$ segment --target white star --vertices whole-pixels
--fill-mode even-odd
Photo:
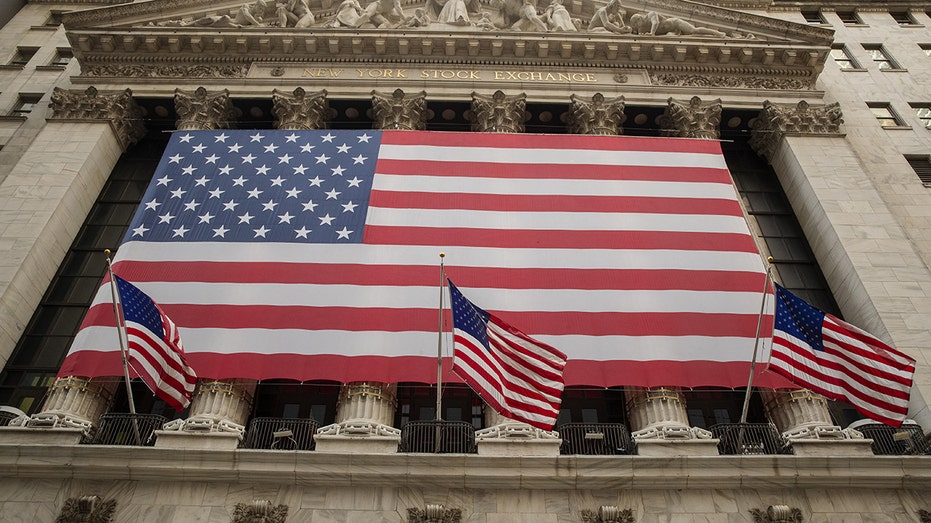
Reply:
[[[271,211],[275,210],[274,209],[277,205],[277,203],[272,200],[269,200],[269,201],[263,204],[263,210]]]
[[[225,166],[219,169],[219,173],[222,175],[229,175],[233,168],[228,165]]]
[[[226,229],[224,225],[223,227],[221,224],[221,228],[213,229],[214,233],[214,237],[225,237],[225,233],[229,231],[229,229]]]
[[[362,180],[356,177],[352,178],[352,179],[348,180],[349,187],[360,187],[360,184]]]
[[[215,136],[215,143],[219,143],[221,142],[225,143],[225,141],[228,137],[225,133],[221,133],[220,135]]]
[[[211,198],[219,198],[225,191],[222,190],[218,188],[208,192],[209,193]]]
[[[368,134],[363,134],[358,137],[360,143],[369,143],[371,136],[367,135]]]
[[[143,237],[145,232],[146,232],[151,229],[146,228],[144,225],[141,225],[136,228],[133,229],[133,236],[139,235],[137,236]]]
[[[244,223],[249,224],[254,217],[247,212],[244,214],[237,217],[240,219],[239,224]]]
[[[307,168],[302,164],[294,168],[294,174],[297,174],[304,175]]]
[[[260,190],[256,188],[252,189],[252,190],[248,191],[249,198],[256,198],[256,200],[263,191]]]
[[[204,152],[203,151],[206,147],[202,144],[198,144],[192,148],[193,152],[200,153]]]
[[[328,214],[324,215],[326,216],[320,217],[319,217],[321,224],[322,225],[326,224],[327,225],[331,225],[333,220],[336,218],[332,217]]]
[[[262,166],[257,168],[256,170],[256,174],[265,175],[267,175],[270,168],[263,164]]]
[[[314,210],[317,205],[318,204],[313,203],[311,199],[309,201],[303,204],[303,209],[306,211],[314,211]]]
[[[354,209],[359,205],[357,204],[353,204],[351,201],[346,204],[342,204],[343,210],[344,208],[343,212],[354,212]]]
[[[208,212],[198,217],[200,218],[199,219],[199,223],[205,223],[209,224],[210,222],[215,216]]]
[[[161,178],[160,177],[157,181],[157,185],[163,185],[167,187],[167,184],[173,180],[166,175]]]
[[[282,163],[288,164],[292,158],[290,155],[286,154],[277,158],[279,158],[279,164]]]
[[[330,199],[338,199],[338,194],[342,194],[334,189],[332,189],[332,190],[325,193],[327,196],[327,200]]]
[[[299,229],[295,229],[296,237],[297,238],[307,238],[307,234],[311,232],[313,230],[307,229],[303,226]]]
[[[288,198],[297,198],[298,194],[303,191],[301,191],[296,188],[292,188],[286,192]]]
[[[217,159],[219,159],[218,155],[213,154],[212,155],[205,158],[205,163],[211,163],[215,164]]]
[[[249,163],[251,164],[252,162],[256,157],[252,155],[251,156],[251,153],[247,155],[242,157],[243,163]]]
[[[310,184],[310,186],[313,186],[322,187],[321,184],[323,180],[317,176],[314,178],[309,180]]]
[[[359,156],[353,158],[354,162],[354,166],[356,164],[364,164],[365,160],[368,158],[361,155],[357,155]]]
[[[179,188],[175,190],[170,192],[172,198],[181,198],[187,191],[183,190]]]
[[[341,145],[337,147],[338,152],[341,153],[348,153],[351,147],[344,143],[344,144]]]
[[[289,223],[290,225],[291,219],[295,218],[287,212],[286,212],[285,214],[281,215],[278,216],[279,220],[280,220],[279,223]]]
[[[266,233],[270,231],[270,229],[266,229],[263,224],[259,229],[254,229],[255,234],[254,238],[260,237],[264,238],[266,237]]]
[[[265,137],[259,133],[254,134],[250,136],[252,142],[259,142]]]
[[[170,221],[175,217],[169,213],[165,213],[167,214],[161,215],[159,217],[160,220],[159,223],[170,223]]]
[[[183,158],[180,154],[176,154],[173,156],[169,157],[170,162],[168,163],[179,163],[182,158],[183,160]]]
[[[187,210],[196,211],[196,209],[200,204],[200,203],[194,200],[192,200],[184,205],[185,209]]]
[[[246,180],[246,179],[241,176],[233,180],[234,184],[234,186],[245,186],[243,185]]]
[[[336,137],[330,133],[329,133],[321,138],[323,142],[328,142],[332,143],[332,140]]]
[[[236,144],[229,146],[228,147],[230,153],[238,153],[242,147],[240,144],[236,143]]]
[[[332,171],[332,175],[337,175],[342,176],[342,175],[345,171],[345,169],[340,166],[336,166],[338,167],[331,169]]]
[[[350,230],[349,230],[344,226],[342,230],[338,231],[337,230],[338,236],[337,240],[338,239],[349,239],[349,235],[354,231]]]
[[[302,146],[301,147],[301,152],[303,152],[310,153],[311,151],[315,146],[311,145],[308,143]]]
[[[185,233],[189,230],[183,226],[180,227],[176,229],[173,229],[174,235],[173,233],[173,237],[179,237],[183,238]]]
[[[274,153],[279,146],[276,145],[272,143],[264,147],[265,151],[270,153]]]
[[[188,166],[182,169],[182,174],[187,175],[192,175],[195,170],[197,170],[197,168],[192,166]]]
[[[321,156],[316,157],[317,163],[323,163],[325,164],[329,159],[330,158],[323,154],[319,155]]]
[[[200,178],[195,180],[195,186],[205,186],[207,185],[205,184],[211,180],[205,177],[207,176],[203,176]]]
[[[296,141],[299,136],[295,133],[291,133],[291,134],[286,136],[286,143],[291,143]]]
[[[282,182],[285,180],[279,176],[271,180],[271,186],[282,186]]]
[[[190,142],[190,141],[193,137],[193,136],[189,134],[186,134],[180,137],[180,141],[181,143],[185,143]]]
[[[223,204],[223,206],[225,210],[234,211],[235,207],[239,205],[238,203],[231,199],[230,201]]]
[[[157,202],[155,198],[154,198],[150,201],[145,203],[146,209],[149,210],[156,210],[158,206],[162,205],[160,204],[162,203]]]

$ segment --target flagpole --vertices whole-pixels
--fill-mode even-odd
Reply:
[[[130,411],[132,417],[135,436],[137,445],[142,445],[141,436],[137,422],[133,395],[132,393],[128,365],[127,333],[121,303],[118,299],[118,293],[110,259],[111,252],[108,248],[105,252],[108,273],[110,278],[111,293],[115,317],[117,322],[119,339],[123,370]]]
[[[755,371],[755,363],[757,358],[761,334],[763,318],[768,290],[772,279],[772,268],[773,256],[767,258],[767,264],[766,277],[764,281],[760,312],[759,314],[754,346],[749,375],[748,383],[743,404],[740,422],[741,424],[746,423],[750,398]]]
[[[444,252],[440,252],[440,279],[439,292],[438,327],[437,358],[437,380],[436,417],[435,452],[440,452],[441,440],[441,431],[440,422],[442,419],[442,346],[443,324],[443,291],[445,284]]]

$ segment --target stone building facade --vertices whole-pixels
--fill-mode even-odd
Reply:
[[[153,0],[124,3],[111,0],[30,0],[0,31],[0,226],[0,398],[9,425],[0,429],[0,521],[277,521],[341,522],[798,521],[930,521],[931,456],[920,455],[931,420],[924,397],[931,397],[931,97],[926,86],[931,67],[931,5],[920,1],[862,5],[767,1],[537,1],[301,1]],[[909,430],[887,434],[902,452],[882,457],[847,409],[806,391],[760,391],[754,395],[753,420],[772,424],[785,454],[741,446],[731,453],[712,423],[738,421],[740,392],[670,388],[567,391],[565,422],[598,422],[592,441],[615,424],[632,433],[637,452],[559,453],[566,437],[500,420],[467,391],[455,389],[460,420],[478,429],[475,452],[404,452],[403,423],[430,419],[421,396],[429,387],[389,383],[299,384],[201,380],[189,410],[132,445],[100,444],[101,419],[127,403],[117,380],[55,374],[104,270],[102,247],[117,245],[172,129],[265,129],[378,128],[668,136],[720,140],[752,226],[785,286],[899,347],[918,361]],[[250,422],[262,417],[316,419],[314,451],[248,448]],[[276,442],[294,437],[297,428],[274,426]],[[140,400],[140,412],[162,413],[158,402]]]

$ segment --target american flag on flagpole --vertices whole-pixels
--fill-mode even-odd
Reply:
[[[129,365],[132,372],[143,380],[152,392],[178,411],[184,410],[190,403],[197,377],[193,369],[186,363],[184,351],[177,327],[152,299],[136,287],[118,276],[114,275],[125,325]]]
[[[454,333],[454,371],[487,403],[501,415],[546,430],[552,430],[558,417],[564,385],[562,375],[567,356],[557,349],[530,337],[496,316],[490,314],[469,301],[450,280],[449,283]]]
[[[915,361],[872,335],[830,314],[822,312],[776,284],[776,315],[770,369],[784,376],[797,385],[819,393],[830,399],[848,402],[867,417],[895,427],[901,426],[907,414]]]
[[[564,374],[566,385],[745,386],[752,352],[765,273],[718,143],[705,140],[595,136],[391,131],[342,131],[225,130],[174,132],[114,261],[114,269],[152,296],[176,322],[185,341],[189,363],[204,377],[433,383],[436,379],[435,258],[443,250],[455,267],[448,274],[478,303],[494,305],[493,313],[570,356]],[[120,375],[105,291],[96,296],[60,372],[87,376]],[[787,384],[772,372],[757,382],[761,386]]]

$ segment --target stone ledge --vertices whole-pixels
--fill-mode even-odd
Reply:
[[[637,441],[637,452],[639,456],[652,457],[691,456],[718,456],[719,452],[717,446],[720,440],[716,439],[684,439],[680,440],[670,439],[645,439]]]
[[[0,446],[11,445],[69,446],[78,445],[82,440],[84,433],[82,429],[74,428],[48,428],[14,427],[0,427]]]
[[[236,449],[240,441],[240,435],[232,432],[205,432],[201,433],[193,432],[157,430],[153,432],[156,437],[155,447],[159,448],[231,451]]]
[[[872,449],[873,439],[852,439],[838,440],[816,439],[793,439],[791,443],[796,456],[845,456],[874,457]]]
[[[315,443],[315,451],[322,453],[352,453],[375,454],[396,454],[400,443],[400,436],[358,436],[324,435],[314,435]]]

